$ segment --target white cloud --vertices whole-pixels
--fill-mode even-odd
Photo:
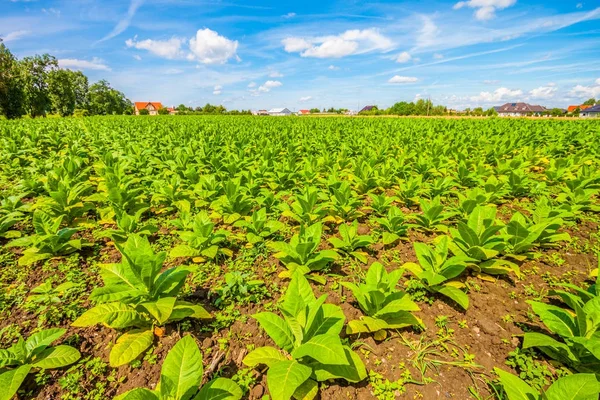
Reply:
[[[91,61],[86,60],[74,59],[59,59],[58,63],[61,68],[71,69],[86,70],[100,70],[109,71],[111,70],[108,66],[104,64],[103,60],[94,57]]]
[[[142,57],[136,54],[132,56],[134,57],[133,58],[139,61],[143,60],[142,59]]]
[[[213,95],[220,95],[222,92],[222,86],[220,85],[215,85],[213,89]]]
[[[132,39],[128,39],[125,43],[128,48],[133,48],[141,50],[146,50],[162,58],[171,59],[182,58],[184,55],[182,48],[186,41],[185,39],[173,37],[173,38],[166,40],[156,40],[148,39],[137,41],[137,36]]]
[[[487,85],[493,84],[497,84],[501,81],[497,80],[484,80],[483,83]]]
[[[436,53],[433,56],[433,58],[439,60],[444,58],[444,56],[442,54]]]
[[[592,85],[588,86],[581,85],[577,85],[573,87],[569,94],[571,97],[584,99],[593,98],[600,98],[600,77]]]
[[[456,10],[460,9],[464,7],[474,8],[475,12],[474,14],[476,19],[484,21],[494,18],[496,10],[501,10],[513,6],[516,2],[516,0],[471,0],[467,1],[460,1],[452,7]]]
[[[416,39],[418,47],[428,47],[434,45],[437,41],[437,37],[440,30],[431,17],[427,16],[421,16],[423,24]]]
[[[531,99],[549,99],[553,98],[557,90],[555,84],[551,83],[550,84],[533,89],[529,91],[529,95]]]
[[[476,96],[470,97],[471,101],[481,103],[489,103],[502,101],[509,100],[518,100],[523,94],[522,90],[518,89],[514,90],[502,87],[497,89],[493,92],[489,92],[485,91]]]
[[[269,73],[269,77],[274,78],[281,78],[285,76],[281,73],[277,71],[273,71]]]
[[[335,71],[335,70],[339,70],[340,68],[334,65],[329,65],[328,70]]]
[[[248,88],[252,88],[256,87],[256,83],[255,82],[251,82],[248,84]]]
[[[285,52],[298,53],[303,57],[324,58],[339,58],[355,54],[359,54],[376,50],[387,51],[393,48],[393,42],[388,38],[384,36],[375,28],[360,30],[356,29],[347,31],[335,36],[328,36],[308,38],[294,37],[289,37],[282,40]]]
[[[50,8],[46,9],[47,8],[42,8],[42,12],[47,15],[53,15],[57,17],[60,17],[61,13],[61,11],[54,8]]]
[[[0,36],[5,43],[17,40],[31,33],[30,31],[24,30],[17,30],[19,31],[14,31],[9,33],[4,36]]]
[[[581,3],[577,3],[576,6],[577,9],[579,9],[583,8],[583,4]]]
[[[261,92],[265,93],[271,91],[271,89],[276,88],[282,86],[282,83],[279,81],[268,80],[262,85],[258,87],[258,91]]]
[[[144,0],[131,0],[127,13],[117,24],[110,33],[97,42],[102,42],[110,39],[120,34],[128,28],[131,22],[139,7],[143,4]]]
[[[283,18],[288,19],[294,18],[296,15],[296,13],[294,12],[291,12],[287,13],[287,14],[283,16]]]
[[[395,75],[395,76],[389,79],[387,83],[402,84],[414,83],[418,81],[418,78],[414,77],[410,77],[404,76]]]
[[[204,64],[222,64],[227,62],[230,58],[234,57],[238,58],[236,54],[238,46],[238,41],[234,41],[220,35],[216,32],[206,28],[197,31],[196,36],[190,40],[190,49],[192,53],[188,58],[197,60]]]
[[[405,63],[411,60],[412,58],[412,57],[408,52],[404,51],[397,56],[395,60],[398,63]]]
[[[312,96],[305,96],[303,97],[302,97],[298,100],[301,102],[306,102],[312,99]]]

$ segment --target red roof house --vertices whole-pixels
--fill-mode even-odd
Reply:
[[[149,111],[149,115],[158,115],[158,110],[164,107],[162,105],[160,102],[135,102],[135,114],[139,116],[139,111],[143,109],[147,109]]]

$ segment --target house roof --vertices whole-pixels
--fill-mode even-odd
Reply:
[[[507,103],[503,105],[496,108],[497,113],[521,113],[540,112],[547,111],[545,107],[538,105],[531,105],[527,103],[520,102],[516,103]]]
[[[590,105],[572,105],[568,106],[568,112],[572,112],[576,110],[578,107],[580,110],[584,110],[591,107]]]
[[[274,108],[268,111],[270,113],[280,113],[285,111],[289,112],[291,111],[286,108]]]
[[[309,114],[310,112],[310,110],[302,109],[304,110],[299,110],[299,113],[304,114]]]
[[[158,110],[164,107],[162,105],[160,102],[135,102],[135,109],[139,110],[147,108],[147,107],[150,103],[156,110]]]
[[[368,105],[364,107],[362,107],[364,108],[360,110],[361,112],[364,111],[370,111],[376,106]]]
[[[595,113],[600,113],[600,104],[596,104],[598,105],[595,105],[585,109],[585,112],[588,113],[592,112]]]

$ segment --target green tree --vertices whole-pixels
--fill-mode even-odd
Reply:
[[[24,106],[24,95],[22,77],[21,71],[17,60],[6,46],[2,42],[0,38],[0,113],[9,119],[18,118],[23,114]]]
[[[88,108],[91,115],[104,115],[123,114],[132,109],[132,104],[125,96],[122,92],[112,88],[106,80],[102,80],[90,86],[89,91],[89,103]]]
[[[588,105],[592,106],[596,104],[596,100],[593,98],[591,98],[589,99],[582,104],[584,105]]]
[[[20,63],[23,73],[25,101],[25,108],[28,114],[32,117],[44,116],[51,108],[51,102],[48,89],[49,83],[49,76],[50,72],[58,68],[58,64],[56,58],[47,54],[42,55],[36,55],[32,57],[25,57]]]
[[[139,115],[149,115],[149,110],[145,108],[144,108],[140,110],[139,111]]]
[[[310,108],[310,112],[311,114],[318,113],[321,111],[317,108],[312,108],[311,110]]]
[[[495,108],[491,107],[485,112],[486,117],[487,116],[497,116],[498,114]]]
[[[73,114],[76,106],[76,97],[72,77],[72,71],[63,69],[57,69],[49,72],[48,75],[48,94],[51,104],[51,110],[63,116],[69,116]]]
[[[169,115],[169,111],[168,109],[163,107],[158,110],[158,114],[161,115]]]
[[[75,96],[75,109],[87,109],[89,101],[89,82],[87,76],[80,71],[69,71],[72,85]]]
[[[186,112],[188,111],[188,107],[183,104],[181,104],[176,107],[176,109],[177,111],[182,112]],[[208,104],[207,105],[208,107]]]
[[[390,114],[407,116],[415,113],[415,104],[411,102],[410,103],[406,102],[402,101],[404,102],[399,102],[394,104],[389,110]]]

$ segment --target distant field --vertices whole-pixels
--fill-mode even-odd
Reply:
[[[493,368],[511,370],[537,392],[565,375],[600,371],[599,337],[600,291],[595,285],[599,255],[600,125],[597,121],[541,118],[424,117],[392,118],[174,117],[102,117],[0,121],[0,349],[0,379],[22,399],[106,399],[158,381],[162,365],[171,370],[161,385],[181,372],[176,359],[205,382],[217,377],[227,398],[313,399],[318,392],[322,399],[506,398]]]

